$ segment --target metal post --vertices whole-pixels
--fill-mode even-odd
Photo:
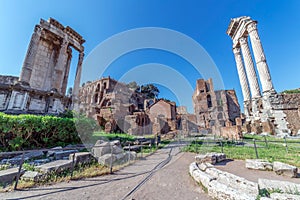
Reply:
[[[112,167],[113,164],[113,160],[112,162],[113,158],[113,152],[112,143],[110,142],[111,155],[110,162],[110,174],[114,173],[113,172],[113,165]]]
[[[288,147],[287,143],[286,136],[284,136],[285,146],[287,154],[288,152]]]
[[[196,137],[196,152],[198,155],[198,137]]]
[[[25,152],[23,152],[22,157],[20,163],[19,170],[18,168],[18,173],[16,178],[15,187],[14,185],[14,190],[17,190],[17,187],[21,172],[23,163],[24,163],[24,158]]]
[[[129,145],[129,152],[128,159],[129,157],[128,162],[130,165],[130,156],[131,158],[130,153],[130,142]]]
[[[72,158],[72,162],[71,175],[71,180],[73,176],[73,174],[75,163],[75,153],[73,153]]]
[[[256,154],[256,159],[260,158],[258,156],[258,155],[256,143],[256,141],[257,140],[253,139],[255,152]]]
[[[267,139],[265,135],[264,138],[264,139],[266,147],[269,148],[268,145]]]
[[[223,145],[223,141],[221,139],[220,143],[221,141],[221,152],[224,153]]]
[[[141,159],[143,156],[143,145],[141,145]]]

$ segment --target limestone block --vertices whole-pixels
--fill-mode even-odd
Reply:
[[[1,170],[0,173],[0,182],[1,184],[5,184],[10,183],[15,180],[18,174],[18,172],[19,168],[17,167],[15,168],[13,168],[5,170]],[[23,170],[21,170],[21,175],[24,174],[25,171]]]
[[[246,168],[251,169],[258,170],[269,171],[273,170],[273,166],[272,163],[266,161],[261,159],[246,159]]]
[[[98,158],[98,163],[105,166],[109,167],[110,165],[111,164],[112,164],[117,160],[116,155],[112,154],[106,154],[104,155],[103,155],[99,157]]]
[[[222,153],[218,153],[216,154],[217,162],[217,163],[221,162],[225,160],[226,160],[226,154]]]
[[[248,193],[252,195],[253,194],[258,194],[258,187],[257,183],[252,182],[247,180],[246,179],[227,172],[222,171],[215,168],[208,168],[206,171],[208,174],[216,178],[217,181],[223,184],[227,185],[227,186],[240,191],[242,193]]]
[[[209,154],[201,155],[197,155],[195,158],[196,163],[199,164],[204,162],[204,163],[208,162],[206,163],[215,164],[217,162],[217,158],[215,154],[213,153],[207,153]]]
[[[198,170],[193,171],[192,174],[191,174],[195,181],[202,184],[205,188],[208,188],[209,187],[209,183],[213,180],[215,180],[215,178],[202,171],[198,169]]]
[[[273,165],[273,170],[276,174],[281,175],[283,175],[293,178],[297,177],[297,169],[298,171],[297,167],[290,165],[280,162],[274,162]]]
[[[62,151],[62,147],[60,146],[52,148],[50,148],[52,149],[47,152],[47,157],[54,156],[55,152],[60,151]]]
[[[197,164],[198,163],[194,162],[190,164],[189,168],[189,172],[192,176],[192,172],[199,169]]]
[[[27,171],[22,175],[21,179],[27,181],[32,181],[37,182],[41,179],[43,175],[40,173],[36,171]]]
[[[106,142],[100,143],[97,141],[95,145],[92,149],[92,153],[94,157],[100,157],[106,154],[110,154],[111,152],[111,147],[109,142]]]
[[[284,193],[293,193],[298,194],[296,193],[300,191],[300,184],[298,184],[286,181],[273,180],[265,179],[258,179],[258,185],[260,190],[267,190],[271,191],[278,190],[282,191]]]
[[[198,166],[199,169],[203,171],[204,171],[208,168],[212,168],[214,166],[212,164],[208,163],[200,163]]]
[[[270,195],[270,199],[275,200],[300,200],[300,195],[296,195],[283,193],[271,193]]]
[[[74,157],[74,164],[77,165],[80,163],[82,164],[86,164],[90,163],[94,160],[90,152],[77,152],[77,154],[76,152],[74,156],[74,154],[70,154],[69,156],[69,160],[73,161],[71,160],[73,160],[73,155]]]
[[[65,157],[69,157],[70,154],[73,154],[79,151],[77,150],[67,150],[65,151],[59,151],[54,153],[54,158],[57,160],[63,159]]]
[[[219,182],[216,180],[214,180],[209,183],[208,191],[208,195],[216,199],[236,200],[255,200],[258,194],[259,193],[255,194],[243,193],[238,190],[237,190]]]
[[[60,172],[67,169],[71,169],[72,167],[72,161],[68,160],[58,160],[42,165],[36,167],[36,168],[43,173]]]

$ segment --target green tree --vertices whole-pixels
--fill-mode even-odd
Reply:
[[[137,92],[141,91],[140,90],[140,86],[134,81],[133,81],[129,83],[128,82],[127,87]]]
[[[155,85],[151,84],[145,84],[147,85],[142,85],[141,88],[141,93],[145,94],[148,98],[157,98],[160,91],[159,90]]]

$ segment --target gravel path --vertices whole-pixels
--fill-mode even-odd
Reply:
[[[170,147],[159,150],[154,154],[145,158],[144,160],[140,160],[131,165],[124,168],[112,175],[109,175],[66,183],[59,183],[52,186],[34,188],[26,190],[0,194],[0,199],[59,199],[86,200],[84,199],[94,200],[108,200],[123,199],[148,200],[171,199],[190,200],[199,199],[203,200],[210,199],[193,180],[188,173],[189,164],[194,161],[194,154],[188,153],[179,153],[180,144],[171,144]],[[138,187],[136,191],[133,191],[134,188],[146,179],[149,179]],[[130,190],[134,193],[129,194]]]

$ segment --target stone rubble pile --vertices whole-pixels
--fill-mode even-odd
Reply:
[[[274,171],[276,174],[281,175],[287,176],[292,178],[296,178],[298,175],[298,168],[294,166],[280,162],[275,162],[271,163],[261,159],[246,159],[246,168],[250,169],[268,171]]]
[[[189,167],[189,172],[193,179],[202,186],[209,196],[215,199],[240,200],[254,200],[258,198],[260,193],[261,194],[266,191],[269,197],[262,197],[259,199],[272,200],[295,200],[300,199],[300,184],[297,184],[289,182],[271,180],[263,179],[259,179],[257,183],[250,181],[246,180],[246,179],[227,172],[225,172],[215,168],[214,165],[215,164],[222,161],[226,159],[226,154],[209,153],[204,155],[197,155],[195,158],[195,162],[191,163]],[[249,168],[253,168],[265,170],[273,169],[273,165],[269,163],[262,160],[249,160],[246,164]],[[281,164],[277,163],[276,165],[283,166],[287,168],[286,164],[282,163]],[[280,191],[280,193],[276,192],[274,191]]]
[[[17,177],[19,169],[19,165],[23,159],[24,162],[27,163],[36,169],[36,171],[26,171],[24,168],[24,164],[21,171],[20,178],[24,180],[38,181],[44,178],[49,174],[53,172],[58,173],[63,171],[72,169],[72,167],[76,166],[80,164],[84,164],[91,163],[93,159],[92,155],[88,152],[78,152],[78,150],[65,150],[61,147],[55,147],[50,150],[46,151],[34,151],[27,153],[14,155],[13,157],[7,158],[2,157],[2,159],[0,162],[0,166],[5,169],[0,171],[0,184],[7,184],[13,182]],[[74,157],[74,166],[73,165],[73,155]],[[67,146],[67,148],[71,148],[71,146]]]
[[[128,152],[124,151],[121,146],[120,141],[116,140],[111,142],[107,142],[102,140],[98,140],[92,149],[92,155],[97,159],[98,163],[109,167],[115,165],[119,165],[127,163],[125,162],[130,162],[130,160],[135,160],[137,155],[136,156],[136,152],[132,151]]]

